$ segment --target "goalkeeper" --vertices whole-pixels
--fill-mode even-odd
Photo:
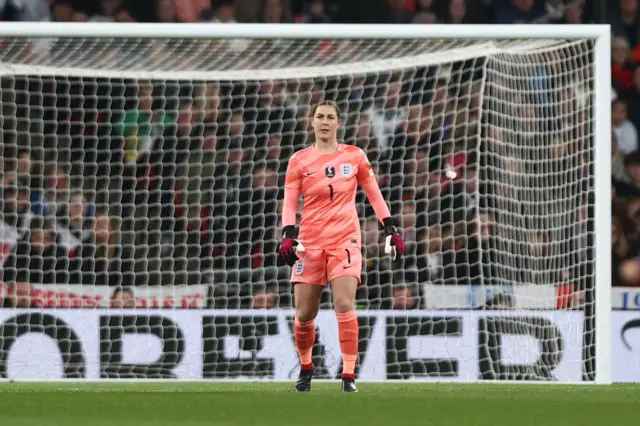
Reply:
[[[343,363],[342,388],[343,392],[357,392],[354,373],[358,352],[358,325],[355,309],[355,298],[362,271],[361,233],[355,200],[358,184],[363,188],[386,232],[386,252],[395,259],[403,254],[404,244],[394,225],[366,155],[360,148],[339,143],[337,139],[337,131],[341,124],[340,112],[335,102],[325,100],[314,108],[312,114],[315,142],[312,146],[297,152],[290,158],[286,175],[283,214],[283,236],[278,248],[279,258],[293,267],[291,280],[294,287],[295,319],[294,331],[296,348],[300,358],[301,370],[295,386],[295,391],[310,391],[313,372],[312,351],[315,340],[315,318],[318,314],[323,286],[330,283],[339,329],[339,337]],[[299,233],[296,225],[296,213],[301,193],[304,199]]]

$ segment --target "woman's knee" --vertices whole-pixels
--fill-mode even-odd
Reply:
[[[315,319],[319,311],[319,307],[315,307],[312,303],[302,303],[299,307],[298,304],[295,308],[295,314],[298,321],[302,322],[306,322],[311,321]]]
[[[355,300],[351,298],[345,297],[340,297],[335,299],[333,305],[334,303],[334,309],[336,313],[344,313],[352,311],[355,309]]]
[[[355,277],[346,276],[336,278],[332,283],[332,293],[334,309],[337,313],[344,313],[349,312],[355,309],[355,304],[358,281]]]
[[[296,318],[301,322],[307,322],[313,320],[317,316],[320,307],[321,287],[316,286],[310,287],[304,286],[296,286],[295,291],[295,306]]]

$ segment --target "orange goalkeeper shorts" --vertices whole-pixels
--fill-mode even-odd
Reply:
[[[350,245],[337,248],[325,249],[307,249],[303,252],[298,253],[299,260],[292,266],[291,283],[305,283],[325,286],[336,278],[344,276],[354,276],[358,281],[359,286],[361,282],[362,264],[363,262],[361,248],[355,245]]]

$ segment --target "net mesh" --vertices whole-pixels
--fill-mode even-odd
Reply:
[[[532,54],[498,55],[492,57],[493,66],[488,67],[487,110],[489,132],[486,182],[492,186],[488,203],[500,217],[496,222],[496,255],[495,264],[500,265],[496,275],[509,281],[539,284],[553,283],[558,284],[576,283],[578,289],[585,290],[585,279],[589,277],[588,240],[589,210],[592,206],[593,114],[593,69],[591,65],[591,52],[584,43],[572,43],[562,49],[545,51]]]
[[[356,302],[361,309],[513,309],[507,323],[486,320],[484,378],[554,378],[551,366],[563,362],[580,377],[582,357],[560,359],[554,320],[546,317],[529,323],[529,310],[588,306],[591,272],[590,208],[592,149],[593,46],[590,41],[366,40],[228,40],[37,39],[15,38],[1,40],[0,67],[3,179],[2,225],[5,305],[45,307],[210,307],[218,309],[291,308],[289,269],[277,265],[275,251],[279,235],[284,174],[290,154],[314,142],[308,115],[311,106],[324,99],[337,100],[344,117],[340,139],[365,149],[407,244],[407,255],[397,266],[384,256],[376,219],[362,192],[356,197],[363,230],[365,269]],[[276,365],[256,360],[265,350],[258,335],[286,333],[292,322],[283,312],[244,323],[241,313],[201,322],[203,347],[195,353],[211,377],[287,375],[296,365],[295,353]],[[464,319],[424,321],[390,315],[387,320],[387,362],[370,377],[404,378],[461,376],[455,362],[436,359],[410,360],[405,342],[407,336],[452,332]],[[541,341],[548,356],[533,367],[493,365],[500,326],[509,334],[530,334]],[[179,327],[174,324],[158,332],[174,344],[160,363],[125,368],[107,356],[102,373],[106,377],[166,377],[176,361]],[[116,322],[96,323],[101,344],[117,342],[126,327],[154,327],[121,317]],[[238,353],[230,355],[215,333],[220,324],[243,339]],[[371,339],[376,327],[371,316],[361,317],[361,340],[382,347],[385,342]],[[583,348],[582,321],[572,317],[571,342]],[[24,318],[31,327],[46,321],[33,313]],[[332,307],[328,291],[321,307]],[[252,361],[241,360],[243,351],[251,353]],[[477,380],[477,370],[464,377]],[[526,347],[537,353],[537,343]]]
[[[439,40],[435,39],[395,40],[384,39],[350,40],[314,40],[292,39],[248,40],[244,39],[228,40],[145,39],[121,38],[117,39],[87,38],[30,39],[10,38],[3,41],[3,66],[16,68],[32,66],[58,68],[76,74],[88,69],[100,70],[100,75],[110,71],[124,72],[133,71],[140,73],[164,72],[171,73],[195,73],[199,72],[218,73],[225,71],[241,71],[247,78],[246,71],[255,71],[251,79],[260,79],[259,71],[263,72],[295,67],[299,77],[305,73],[305,68],[333,66],[359,62],[372,62],[425,55],[433,55],[474,47],[498,46],[502,48],[530,48],[534,46],[562,45],[564,41],[552,40],[495,40],[490,42],[479,40]],[[401,63],[395,68],[401,69],[407,66]],[[467,49],[467,56],[473,50]]]

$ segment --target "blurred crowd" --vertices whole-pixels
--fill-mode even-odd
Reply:
[[[30,285],[45,283],[99,285],[127,288],[142,285],[213,284],[215,308],[292,306],[288,269],[277,264],[275,249],[280,233],[282,185],[289,155],[314,141],[308,118],[309,107],[323,99],[336,99],[344,112],[342,139],[365,150],[376,170],[380,184],[407,242],[408,254],[397,266],[382,254],[380,227],[361,192],[357,200],[362,220],[365,269],[357,303],[360,308],[413,309],[424,305],[423,284],[455,285],[516,283],[568,285],[581,292],[592,286],[592,163],[591,45],[587,42],[553,49],[541,56],[487,61],[482,57],[424,67],[316,78],[250,81],[180,81],[72,76],[15,75],[2,77],[2,204],[3,280],[19,293],[28,294]],[[0,0],[0,18],[13,21],[287,23],[584,23],[602,20],[601,1],[549,0]],[[632,103],[640,103],[640,72],[635,71],[640,23],[637,19],[638,0],[619,0],[606,5],[613,31],[613,163],[616,212],[614,219],[614,261],[640,285],[640,265],[622,262],[640,255],[640,200],[640,161],[636,128],[640,118]],[[296,50],[296,45],[276,41],[258,48],[244,40],[228,40],[224,46],[206,45],[222,53],[208,64],[241,69],[250,53],[293,58],[312,50],[316,64],[326,64],[348,46],[322,41]],[[5,61],[67,66],[88,51],[66,41],[48,47],[52,62],[34,55],[32,43],[5,40]],[[117,46],[117,60],[136,58],[135,66],[167,53],[167,46],[128,44]],[[356,44],[353,55],[411,55],[414,44],[380,42],[380,47]],[[521,75],[518,60],[531,61],[530,74]],[[193,64],[177,55],[183,66],[208,66],[206,60]],[[169,52],[180,53],[194,48],[180,43]],[[504,75],[516,75],[518,81],[505,84]],[[621,284],[621,276],[614,271],[614,283]]]
[[[460,0],[212,0],[0,0],[3,21],[24,21],[129,22],[220,22],[225,23],[242,22],[265,23],[436,23],[526,23],[541,22],[564,23],[583,23],[595,21],[600,10],[600,2],[596,0],[480,0],[476,1]],[[617,6],[612,2],[611,7]]]
[[[640,113],[636,107],[640,106],[640,32],[640,22],[638,18],[638,2],[631,0],[621,0],[619,10],[610,12],[609,21],[612,31],[612,74],[613,78],[612,103],[612,183],[613,210],[612,231],[612,280],[614,286],[640,286],[640,199],[640,147],[638,143],[638,131],[640,124]]]

